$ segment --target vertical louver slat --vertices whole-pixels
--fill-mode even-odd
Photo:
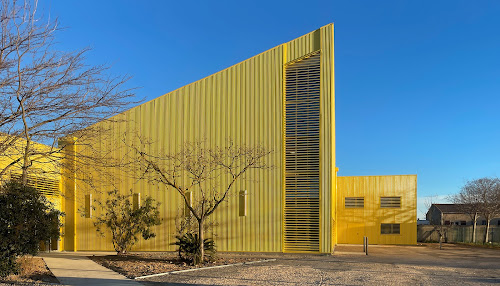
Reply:
[[[286,66],[285,91],[285,202],[284,218],[285,222],[284,241],[284,247],[286,252],[319,252],[319,235],[320,231],[319,204],[319,149],[320,141],[319,137],[320,123],[320,55],[318,51]]]

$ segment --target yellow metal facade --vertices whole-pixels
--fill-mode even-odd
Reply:
[[[305,251],[331,253],[337,243],[358,243],[358,232],[351,231],[357,222],[356,230],[362,224],[370,238],[370,243],[412,243],[410,224],[416,221],[416,179],[412,191],[404,194],[404,210],[376,210],[374,205],[360,213],[342,209],[344,196],[352,194],[359,194],[360,186],[367,189],[375,199],[379,193],[397,193],[404,190],[398,187],[412,183],[411,176],[406,179],[373,179],[367,178],[367,183],[359,177],[344,177],[337,182],[337,169],[335,165],[335,123],[334,36],[333,23],[317,30],[267,51],[217,73],[171,92],[116,116],[117,122],[102,122],[97,125],[113,132],[99,139],[97,148],[104,153],[108,152],[115,158],[122,158],[130,151],[127,146],[139,143],[133,133],[137,132],[156,143],[147,146],[149,154],[176,152],[184,142],[204,139],[213,146],[224,146],[230,138],[237,144],[262,145],[273,151],[266,159],[275,169],[268,171],[256,170],[248,173],[255,181],[239,181],[233,188],[232,195],[212,214],[216,225],[212,233],[219,251],[273,252],[296,251],[285,248],[285,197],[287,192],[286,175],[286,133],[287,129],[286,76],[287,68],[313,55],[319,56],[319,136],[319,158],[317,163],[318,183],[317,221],[311,222],[318,231],[312,244]],[[111,171],[111,176],[104,175],[96,168],[89,168],[84,178],[77,175],[73,170],[79,169],[77,154],[91,155],[86,142],[78,142],[67,148],[64,166],[70,166],[61,170],[64,199],[62,208],[66,213],[63,244],[62,249],[71,251],[100,250],[113,250],[109,234],[103,238],[95,231],[92,218],[85,217],[85,197],[91,194],[93,199],[106,201],[106,192],[114,188],[124,192],[131,190],[142,198],[149,196],[162,203],[160,213],[163,223],[155,228],[156,237],[146,241],[140,240],[133,250],[138,251],[173,251],[176,232],[175,218],[184,211],[183,201],[174,190],[151,184],[146,180],[136,180],[117,169]],[[375,225],[379,221],[405,221],[404,235],[389,237],[375,238],[376,232],[365,225]],[[297,237],[309,236],[309,228],[298,228]],[[92,178],[96,180],[92,188],[81,182]],[[244,192],[244,213],[240,196]],[[94,215],[99,215],[99,209],[95,209]]]
[[[395,176],[368,176],[346,177],[341,176],[337,178],[338,190],[339,196],[337,196],[337,220],[338,244],[362,244],[364,236],[368,236],[369,244],[416,244],[417,235],[416,218],[416,199],[417,179],[417,175],[397,175]],[[382,234],[381,225],[400,224],[400,234]],[[346,206],[346,199],[353,198],[363,199],[364,203],[364,207],[352,207]],[[400,206],[393,204],[386,208],[381,202],[381,198],[397,198],[400,197]]]
[[[329,155],[321,160],[320,196],[322,200],[320,205],[321,219],[321,238],[317,245],[320,252],[331,252],[331,192],[335,183],[330,174],[334,164],[334,152],[333,69],[333,25],[330,24],[304,36],[274,48],[208,77],[178,89],[117,116],[122,122],[112,124],[113,136],[101,140],[100,148],[114,153],[117,159],[127,152],[123,146],[135,143],[133,136],[124,136],[126,130],[136,130],[155,143],[147,152],[154,154],[161,151],[175,152],[184,142],[205,139],[214,146],[223,146],[230,138],[237,144],[255,145],[260,144],[274,151],[266,160],[277,168],[270,171],[252,171],[249,175],[258,181],[240,181],[234,188],[233,195],[213,214],[217,225],[214,230],[215,240],[219,251],[250,251],[283,252],[283,165],[284,114],[283,110],[284,92],[284,70],[287,63],[298,59],[312,52],[321,51],[321,96],[323,104],[321,108],[321,151]],[[64,206],[66,211],[75,213],[66,218],[68,236],[65,240],[65,250],[112,250],[109,236],[104,238],[97,234],[90,219],[77,213],[84,206],[85,196],[91,193],[95,199],[105,201],[105,192],[114,186],[124,192],[131,189],[136,193],[141,193],[141,197],[150,196],[162,203],[161,212],[163,224],[155,228],[156,238],[140,242],[134,250],[176,250],[172,244],[176,233],[175,218],[183,204],[178,194],[161,186],[152,186],[144,180],[134,181],[117,170],[112,181],[98,183],[97,190],[88,188],[63,170],[66,175],[63,183],[68,199]],[[247,216],[240,216],[238,192],[246,189]],[[81,148],[80,153],[85,154],[85,142],[77,142],[75,148]],[[73,234],[70,224],[74,216],[75,226]],[[98,177],[98,173],[90,171],[89,176]],[[102,122],[102,126],[112,123]]]
[[[77,211],[78,205],[76,199],[77,182],[75,174],[76,164],[77,160],[76,155],[78,146],[74,144],[76,139],[69,138],[65,141],[61,141],[60,145],[65,146],[65,150],[61,170],[61,184],[62,197],[61,210],[66,214],[63,218],[63,228],[60,243],[60,249],[67,251],[75,251],[79,250],[77,247],[77,241],[76,224],[78,212]],[[81,202],[85,203],[84,200]]]
[[[231,197],[213,214],[216,224],[213,233],[219,251],[293,252],[310,252],[331,253],[337,243],[362,244],[362,236],[368,236],[370,244],[416,244],[416,175],[393,176],[338,177],[335,163],[334,30],[331,24],[269,50],[215,74],[169,93],[116,116],[116,123],[102,122],[97,126],[113,131],[96,141],[100,153],[111,153],[113,158],[122,158],[130,151],[126,147],[137,143],[135,131],[154,142],[147,151],[151,154],[176,151],[184,142],[205,139],[214,146],[223,146],[230,138],[237,144],[262,145],[274,151],[266,160],[277,168],[270,171],[252,171],[249,175],[257,181],[240,181],[234,187]],[[99,236],[93,225],[92,215],[99,215],[99,208],[94,212],[85,212],[89,197],[105,202],[107,191],[116,188],[123,192],[134,191],[136,199],[151,196],[161,203],[162,225],[155,227],[156,238],[138,243],[133,250],[152,251],[173,251],[176,232],[175,218],[184,211],[183,201],[175,191],[156,185],[151,185],[145,180],[136,180],[117,169],[102,173],[99,168],[86,167],[86,173],[82,176],[75,172],[80,169],[78,156],[93,155],[86,143],[73,138],[60,142],[66,146],[59,177],[57,166],[43,161],[33,166],[60,183],[63,196],[48,196],[66,215],[63,219],[64,226],[60,249],[68,251],[112,250],[109,233],[106,237]],[[317,118],[319,129],[318,142],[309,146],[320,155],[302,178],[308,179],[308,171],[315,171],[315,201],[296,199],[297,211],[304,206],[311,216],[296,216],[296,225],[286,227],[286,195],[290,188],[286,180],[287,150],[287,129],[292,119],[287,112],[287,69],[299,66],[312,57],[319,60],[319,106],[306,120]],[[286,248],[287,233],[300,244],[306,240],[305,248]],[[400,207],[381,207],[381,197],[389,197],[393,205],[400,196]],[[381,234],[383,226],[399,225],[399,234]],[[95,179],[92,188],[82,181]],[[346,209],[346,198],[352,198],[350,205]],[[3,165],[8,163],[3,155],[0,161]],[[36,148],[51,148],[38,143]],[[362,197],[363,208],[358,207]],[[48,185],[40,187],[44,192]]]

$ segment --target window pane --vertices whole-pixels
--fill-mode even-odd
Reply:
[[[392,224],[392,234],[400,234],[400,224]]]
[[[391,225],[389,224],[381,224],[381,234],[390,234],[391,232]]]
[[[381,234],[400,234],[400,224],[381,224]]]

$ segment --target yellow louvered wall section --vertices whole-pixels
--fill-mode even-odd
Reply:
[[[27,177],[27,185],[36,189],[42,194],[46,196],[52,196],[56,197],[60,196],[59,180],[54,179],[45,177],[42,175],[37,175],[29,174]],[[10,178],[17,181],[21,181],[23,175],[19,173],[12,173]]]
[[[319,164],[320,150],[320,52],[318,51],[286,65],[285,86],[285,169],[284,252],[319,252],[320,228]]]
[[[247,175],[256,180],[241,180],[235,185],[231,196],[214,212],[214,218],[217,223],[213,234],[219,251],[241,251],[282,252],[284,237],[283,225],[284,209],[284,115],[284,83],[286,64],[319,50],[319,86],[319,151],[322,155],[317,164],[318,188],[318,200],[315,205],[316,219],[312,223],[320,230],[316,235],[317,242],[313,252],[331,252],[334,209],[331,204],[335,186],[335,179],[332,175],[335,165],[334,132],[333,25],[330,24],[308,34],[264,52],[240,63],[143,104],[115,117],[125,121],[116,123],[101,122],[102,127],[112,128],[112,134],[97,141],[100,150],[108,151],[116,158],[121,158],[129,152],[125,146],[138,143],[132,135],[126,135],[127,131],[134,130],[155,142],[147,151],[152,154],[176,151],[184,142],[205,139],[213,146],[224,146],[229,138],[237,144],[256,145],[260,143],[274,152],[265,159],[276,168],[269,171],[252,171]],[[175,191],[156,185],[151,185],[145,180],[135,180],[116,170],[112,176],[105,176],[94,170],[90,170],[89,177],[106,177],[95,184],[96,191],[77,182],[75,189],[75,212],[83,207],[85,195],[92,193],[93,198],[104,201],[108,190],[114,186],[126,193],[131,189],[143,199],[149,195],[161,203],[162,225],[155,228],[156,237],[147,241],[140,240],[133,250],[156,251],[175,250],[174,241],[176,233],[175,218],[183,206],[180,197]],[[91,219],[76,214],[76,250],[111,250],[112,246],[109,237],[102,238],[96,233]],[[239,216],[238,192],[247,190],[246,201],[246,216]],[[77,142],[79,152],[85,154],[85,142]],[[73,180],[66,179],[65,187],[73,188]]]

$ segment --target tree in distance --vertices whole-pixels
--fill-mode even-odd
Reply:
[[[500,215],[500,178],[495,178],[485,177],[466,182],[466,184],[461,188],[460,192],[452,197],[452,201],[460,206],[463,212],[469,214],[473,220],[473,242],[476,241],[475,229],[478,216],[481,215],[486,221],[486,230],[484,240],[485,244],[489,242],[490,224],[492,219]]]

